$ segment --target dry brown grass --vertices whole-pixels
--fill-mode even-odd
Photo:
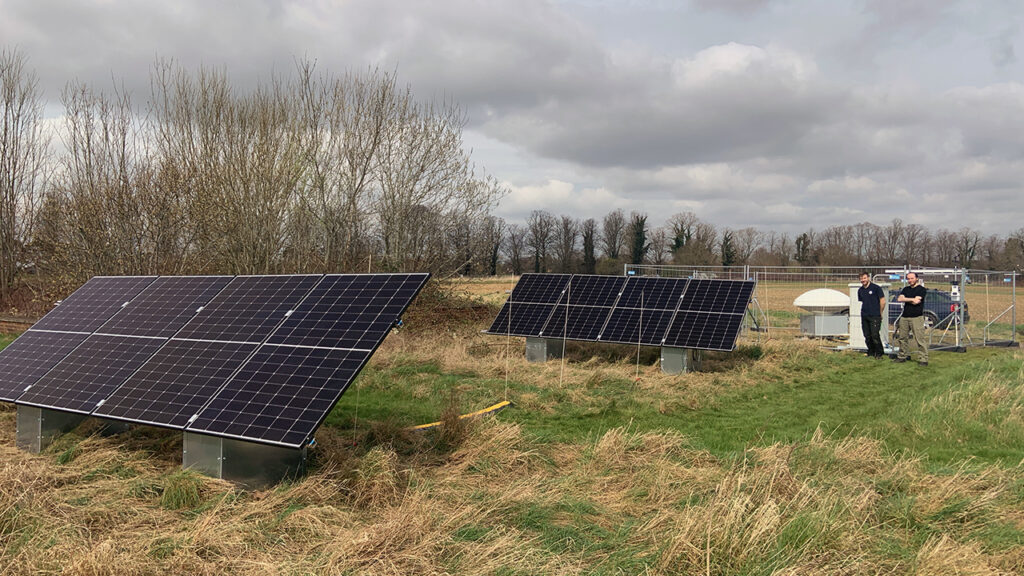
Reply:
[[[642,431],[627,422],[596,437],[543,444],[501,417],[476,420],[439,445],[387,422],[366,427],[358,440],[332,429],[320,430],[311,473],[290,485],[248,492],[225,482],[195,476],[197,500],[173,507],[164,502],[169,487],[180,480],[180,445],[172,432],[140,430],[112,437],[70,435],[41,456],[14,449],[14,412],[0,413],[0,574],[154,575],[159,574],[679,574],[1011,574],[1024,572],[1024,553],[1019,546],[995,546],[978,534],[1003,526],[1024,531],[1024,469],[963,463],[952,472],[932,472],[923,460],[905,453],[890,454],[879,440],[858,435],[839,437],[819,428],[806,442],[753,444],[734,460],[717,457],[674,430]],[[453,329],[427,339],[407,330],[392,335],[372,361],[380,369],[412,360],[436,363],[446,373],[471,373],[498,380],[510,373],[521,387],[558,392],[563,402],[594,403],[593,392],[609,380],[660,399],[655,409],[683,414],[715,403],[721,389],[755,386],[766,379],[787,378],[789,365],[818,349],[812,342],[765,342],[761,358],[710,356],[711,371],[673,378],[648,363],[638,368],[630,354],[612,362],[591,347],[571,348],[569,362],[526,365],[520,340],[509,346],[469,330]],[[993,414],[991,405],[1009,406],[1010,423],[1019,418],[1014,390],[986,376],[936,399],[923,411],[965,410],[980,418]],[[518,410],[552,411],[551,401],[538,393],[512,392]],[[457,414],[458,396],[453,393],[449,421]]]
[[[928,474],[919,461],[885,453],[879,442],[862,438],[831,438],[820,431],[807,443],[752,448],[745,459],[724,463],[672,431],[639,433],[626,425],[583,444],[533,445],[517,426],[486,418],[467,430],[462,444],[429,467],[384,445],[340,459],[350,467],[326,466],[288,487],[246,493],[224,482],[202,479],[202,503],[172,511],[161,505],[161,491],[177,469],[174,463],[125,448],[123,438],[84,438],[76,458],[60,466],[53,451],[35,457],[12,448],[12,417],[4,414],[0,427],[0,574],[429,574],[490,574],[512,566],[523,573],[584,574],[613,565],[618,557],[598,541],[562,551],[543,530],[523,520],[524,510],[544,511],[552,527],[619,535],[620,546],[649,559],[646,574],[720,574],[740,574],[768,561],[781,574],[1008,574],[1023,567],[1020,553],[992,553],[964,536],[977,525],[1022,515],[1019,507],[1005,508],[1017,474],[992,468],[969,468],[945,477]],[[881,512],[885,498],[876,487],[894,483],[904,486],[918,516],[926,517],[961,499],[970,503],[946,520],[950,529],[929,539],[909,562],[889,559],[871,552],[890,534]]]

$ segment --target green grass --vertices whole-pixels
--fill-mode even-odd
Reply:
[[[658,410],[661,398],[610,372],[596,371],[587,383],[584,399],[572,398],[570,392],[548,383],[542,386],[520,381],[513,372],[509,386],[509,399],[525,395],[536,396],[543,410],[515,407],[503,413],[500,418],[517,422],[540,442],[573,442],[598,437],[608,430],[626,424],[640,432],[667,429],[678,430],[693,440],[695,448],[704,448],[721,457],[736,457],[750,446],[805,440],[818,428],[833,436],[863,435],[881,439],[891,451],[909,450],[939,464],[969,458],[1012,466],[1024,460],[1024,429],[992,425],[1003,413],[970,415],[940,404],[929,410],[922,409],[966,382],[991,371],[994,379],[1018,382],[1019,363],[1008,350],[978,348],[962,354],[933,351],[929,367],[867,359],[859,354],[824,351],[798,355],[784,361],[779,373],[766,372],[751,385],[731,387],[724,377],[712,401],[696,409]],[[351,429],[356,412],[361,420],[391,420],[397,425],[411,425],[439,419],[447,389],[460,388],[464,411],[476,410],[504,398],[505,379],[483,377],[470,373],[444,373],[436,363],[409,361],[367,370],[329,416],[328,425]],[[738,363],[756,366],[756,353]],[[686,387],[687,375],[678,376],[680,387]],[[982,389],[963,391],[967,394],[981,394]],[[722,375],[739,368],[727,366]]]

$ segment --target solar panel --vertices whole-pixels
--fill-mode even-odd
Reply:
[[[171,340],[163,347],[109,397],[93,415],[142,423],[183,428],[191,417],[198,412],[257,348],[257,344],[187,340]]]
[[[269,339],[268,343],[323,347],[371,349],[386,335],[427,280],[428,274],[378,274],[374,275],[328,275],[312,291]]]
[[[600,342],[662,346],[662,340],[673,314],[672,310],[645,310],[630,308],[615,308],[600,336]]]
[[[19,403],[80,413],[90,413],[133,372],[152,356],[165,341],[164,339],[94,335],[89,337],[49,371],[16,400]]]
[[[26,387],[34,383],[88,337],[88,334],[38,331],[29,330],[25,332],[0,352],[0,400],[12,402],[20,396]]]
[[[302,275],[298,276],[237,276],[199,313],[174,336],[179,339],[202,339],[222,341],[261,342],[285,319],[287,313],[295,308],[322,277],[318,275]]]
[[[506,302],[487,332],[494,334],[505,334],[517,336],[538,336],[543,329],[554,309],[554,305],[548,304],[520,303]]]
[[[745,312],[754,288],[754,283],[750,281],[728,280],[695,279],[690,281],[686,291],[685,297],[680,304],[679,310],[741,314]]]
[[[268,443],[298,447],[308,440],[429,278],[427,274],[395,274],[391,275],[329,275],[314,289],[290,316],[225,385],[186,430],[255,440]]]
[[[155,280],[156,276],[98,277],[92,278],[32,326],[32,330],[56,330],[72,332],[93,332],[144,289]]]
[[[167,338],[173,335],[197,313],[197,309],[204,306],[232,280],[232,276],[164,276],[157,279],[97,330],[97,332],[109,334],[162,337]]]
[[[622,291],[622,295],[615,307],[620,308],[649,309],[658,310],[675,310],[687,285],[687,279],[680,279],[653,277],[630,277]]]
[[[561,305],[556,308],[549,319],[541,336],[548,338],[562,338],[564,334],[567,339],[582,340],[596,340],[612,308],[598,307],[572,306]]]
[[[519,279],[502,309],[487,332],[494,334],[507,334],[519,336],[537,336],[543,329],[556,304],[560,299],[572,276],[568,274],[524,274]]]
[[[294,447],[301,447],[320,424],[370,356],[370,352],[347,350],[269,345],[261,347],[228,384],[186,430],[193,432],[207,433]]]
[[[559,303],[582,306],[610,307],[614,305],[628,278],[621,276],[574,275],[565,290],[565,294]]]
[[[681,311],[676,314],[666,336],[665,346],[707,350],[730,351],[735,348],[735,343],[742,325],[743,314],[734,314],[694,312]]]
[[[717,350],[733,350],[755,285],[753,281],[644,277],[620,277],[575,275],[566,281],[566,275],[531,275],[522,276],[526,284],[522,289],[517,285],[487,332],[520,336],[609,342]]]
[[[430,277],[426,274],[393,274],[389,275],[327,275],[220,277],[177,277],[114,279],[95,278],[58,307],[62,313],[47,316],[53,326],[82,329],[78,331],[31,330],[0,355],[0,383],[8,398],[22,404],[294,447],[307,441]],[[542,282],[544,291],[558,287],[550,282]]]
[[[611,342],[660,346],[666,330],[688,284],[687,279],[675,279],[652,277],[630,277],[600,337],[602,342]]]
[[[524,274],[516,284],[509,299],[513,302],[520,303],[525,302],[555,304],[572,277],[570,274]]]

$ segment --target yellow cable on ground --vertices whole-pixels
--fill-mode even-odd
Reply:
[[[511,405],[510,401],[505,400],[484,409],[458,416],[461,419],[467,419],[498,412]],[[419,425],[408,428],[408,430],[424,430],[439,426],[443,423],[439,421],[426,424]]]

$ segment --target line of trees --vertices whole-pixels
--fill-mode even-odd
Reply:
[[[884,226],[867,223],[829,227],[819,231],[811,229],[796,236],[753,228],[719,228],[690,212],[675,214],[663,226],[650,228],[646,214],[634,212],[627,216],[622,210],[613,210],[598,221],[594,219],[579,220],[568,216],[556,216],[544,211],[534,211],[524,224],[507,225],[499,220],[493,229],[505,232],[494,249],[500,251],[508,271],[517,274],[525,272],[569,272],[619,274],[624,263],[642,264],[800,266],[862,266],[908,264],[916,266],[950,267],[956,265],[972,268],[1007,270],[1024,268],[1024,227],[1006,236],[986,235],[969,228],[952,231],[944,229],[932,230],[896,219]]]
[[[187,70],[171,61],[158,60],[152,69],[150,93],[142,105],[119,85],[106,90],[70,81],[60,95],[65,115],[58,130],[46,129],[41,90],[23,52],[3,49],[0,58],[0,299],[5,301],[27,275],[53,285],[74,285],[95,274],[167,274],[379,271],[484,272],[497,268],[496,244],[505,231],[488,213],[505,190],[494,178],[477,174],[463,145],[464,113],[451,101],[421,102],[390,73],[375,70],[338,76],[318,71],[312,62],[300,61],[288,77],[274,76],[248,91],[234,87],[225,71],[206,68]],[[48,137],[59,133],[59,146]]]

